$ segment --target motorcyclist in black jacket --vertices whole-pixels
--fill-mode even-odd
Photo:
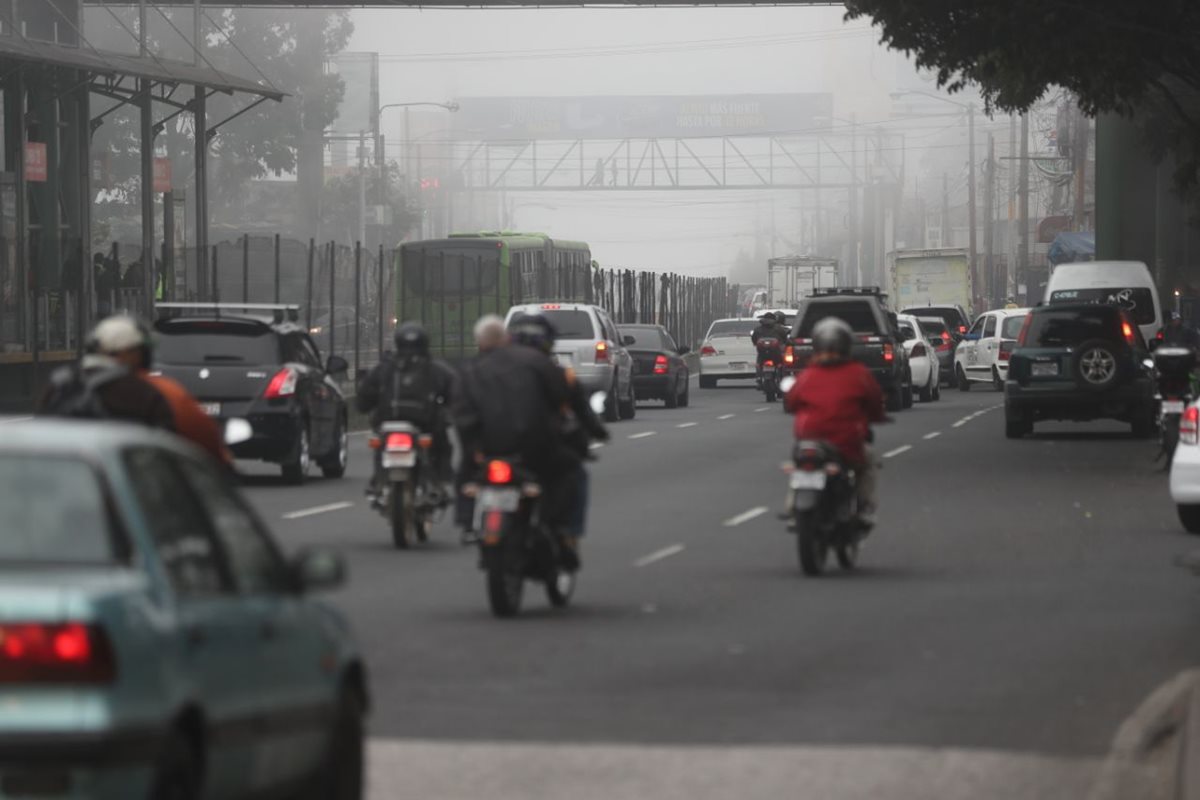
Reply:
[[[1189,348],[1193,350],[1200,350],[1200,332],[1190,325],[1184,322],[1179,312],[1172,310],[1167,324],[1159,332],[1157,337],[1161,346]]]
[[[452,369],[439,360],[430,357],[428,334],[418,322],[404,322],[394,333],[395,352],[385,354],[381,362],[360,381],[357,388],[356,405],[361,413],[371,413],[372,428],[377,432],[384,421],[402,421],[411,423],[434,437],[430,455],[438,491],[444,492],[452,477],[450,443],[447,434],[448,410],[454,399],[457,379]],[[367,493],[377,494],[378,468]]]
[[[782,359],[784,348],[790,335],[790,330],[783,322],[783,315],[767,312],[759,317],[759,325],[751,332],[751,341],[756,347],[756,374],[761,381],[761,371],[763,362],[769,355],[777,359]],[[774,348],[759,347],[759,342],[768,339],[775,339],[778,343],[778,347]]]

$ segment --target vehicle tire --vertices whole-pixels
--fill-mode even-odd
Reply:
[[[150,794],[150,800],[195,800],[200,797],[202,777],[199,756],[194,745],[182,731],[175,731],[169,734],[158,765]]]
[[[934,386],[932,392],[932,397],[934,401],[939,401],[941,398],[941,383],[940,379]]]
[[[1005,432],[1006,438],[1013,439],[1019,439],[1033,432],[1033,424],[1028,418],[1016,415],[1010,412],[1006,411],[1005,418]]]
[[[348,462],[348,434],[346,422],[343,418],[338,424],[335,430],[336,452],[320,463],[324,477],[332,479],[343,478]]]
[[[299,485],[303,484],[308,474],[311,464],[310,441],[307,421],[302,419],[299,433],[293,447],[289,460],[281,465],[281,472],[284,482],[293,485]]]
[[[677,379],[675,386],[670,389],[664,397],[664,406],[668,409],[676,409],[680,404],[679,402],[680,396]]]
[[[1168,465],[1172,462],[1174,453],[1179,441],[1180,416],[1176,414],[1170,414],[1163,417],[1160,435],[1160,439],[1162,450],[1166,458]]]
[[[968,392],[971,388],[971,384],[961,366],[956,366],[956,380],[958,389],[963,392]]]
[[[1181,504],[1177,506],[1177,511],[1180,522],[1188,533],[1196,534],[1200,534],[1200,505],[1185,505]]]
[[[690,390],[690,383],[685,378],[683,392],[678,403],[679,407],[688,407],[690,400],[689,396]]]
[[[817,576],[823,572],[828,556],[828,547],[819,540],[817,528],[817,515],[815,511],[809,511],[795,514],[796,535],[799,560],[803,573],[810,576]]]
[[[932,379],[932,375],[930,375],[930,381],[918,391],[921,402],[926,403],[931,402],[934,398],[934,394],[936,387]]]
[[[390,500],[389,519],[391,526],[393,542],[397,549],[408,549],[412,541],[412,537],[415,531],[415,501],[413,488],[410,482],[394,485],[389,495]]]
[[[993,366],[992,373],[993,387],[999,392],[1004,393],[1004,382],[1000,377],[998,369]]]
[[[620,417],[619,406],[616,389],[616,381],[614,377],[614,383],[608,394],[605,403],[603,418],[605,422],[613,423],[619,421]]]
[[[859,552],[859,542],[854,542],[848,544],[840,545],[835,548],[835,552],[836,558],[841,569],[848,571],[855,569],[857,563]]]
[[[1119,361],[1112,345],[1105,341],[1097,339],[1083,342],[1077,349],[1071,361],[1070,372],[1080,389],[1090,392],[1103,392],[1113,387],[1118,381],[1120,377]]]
[[[712,377],[700,375],[699,380],[699,387],[703,389],[715,389],[717,386],[717,379]]]
[[[552,606],[556,608],[563,608],[569,604],[574,592],[576,573],[556,568],[553,573],[545,582],[545,586],[547,597]]]
[[[620,419],[625,420],[633,420],[636,416],[636,398],[633,386],[631,381],[627,399],[618,404],[618,410]]]
[[[518,553],[514,552],[514,539],[500,543],[505,550],[489,561],[487,569],[487,587],[490,610],[496,618],[511,618],[519,614],[524,590],[524,578],[522,566]]]
[[[1150,438],[1155,434],[1156,420],[1152,407],[1148,406],[1147,407],[1135,410],[1133,419],[1131,425],[1132,433],[1135,438],[1144,439]]]
[[[903,389],[898,385],[894,385],[888,389],[885,398],[886,409],[890,412],[900,411],[903,407]]]
[[[902,403],[904,409],[912,408],[914,404],[914,389],[913,387],[911,373],[908,373],[907,381],[902,388]]]
[[[314,800],[361,800],[365,795],[365,704],[356,691],[346,686],[339,697],[332,728],[329,751],[314,784],[312,793],[306,796]]]

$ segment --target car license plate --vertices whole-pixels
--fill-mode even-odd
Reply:
[[[208,402],[206,403],[200,403],[200,405],[205,414],[212,417],[218,417],[221,413],[221,404],[218,402]]]
[[[1162,413],[1181,414],[1185,411],[1185,402],[1178,400],[1167,400],[1162,402]]]
[[[558,366],[565,368],[573,367],[573,358],[570,354],[556,353],[554,355],[554,359]]]
[[[519,492],[514,489],[505,489],[485,488],[480,491],[478,501],[479,507],[484,511],[494,511],[511,512],[516,511],[519,503]]]
[[[808,471],[798,470],[791,473],[790,486],[793,489],[806,489],[819,490],[824,488],[826,483],[826,475],[824,471]]]
[[[1034,376],[1057,376],[1059,373],[1059,365],[1052,362],[1050,363],[1033,363],[1031,366],[1031,374]]]
[[[735,371],[745,371],[749,369],[749,364],[746,362],[730,362],[730,368]]]
[[[385,451],[382,455],[381,462],[381,466],[386,469],[397,468],[409,468],[414,466],[416,462],[416,451],[397,451],[391,452]]]

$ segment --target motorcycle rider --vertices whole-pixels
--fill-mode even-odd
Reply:
[[[766,312],[759,317],[759,325],[751,332],[751,341],[756,347],[757,356],[756,365],[756,373],[761,381],[762,362],[770,355],[777,359],[782,359],[782,351],[790,335],[790,330],[783,322],[783,314],[778,314],[771,312]],[[758,342],[765,339],[774,339],[778,341],[778,347],[769,349],[758,347]],[[777,348],[778,352],[774,352]]]
[[[875,524],[877,465],[868,444],[871,424],[885,421],[883,394],[876,380],[865,366],[851,357],[853,334],[851,328],[841,319],[830,317],[819,321],[813,330],[813,355],[808,367],[800,373],[785,398],[785,409],[795,414],[794,439],[811,439],[825,441],[837,448],[844,460],[856,469],[859,522],[868,530]]]
[[[1172,310],[1167,324],[1159,332],[1157,337],[1161,346],[1174,347],[1183,347],[1195,350],[1200,349],[1200,332],[1190,325],[1185,324],[1180,313]]]
[[[432,435],[433,441],[430,453],[434,479],[437,489],[444,492],[451,478],[451,448],[446,429],[449,423],[445,412],[454,400],[456,379],[452,369],[439,360],[431,358],[428,334],[420,323],[410,321],[400,325],[394,332],[394,352],[385,353],[380,363],[361,380],[357,388],[356,405],[361,413],[371,413],[371,425],[376,432],[385,421],[409,422]],[[375,472],[367,491],[368,496],[378,497],[378,452]]]
[[[460,459],[456,481],[455,524],[462,529],[461,541],[463,545],[477,544],[478,540],[474,530],[474,500],[461,491],[462,486],[471,481],[477,469],[474,459],[465,454],[470,451],[464,447],[464,454]],[[486,314],[476,322],[473,331],[478,353],[464,367],[464,372],[470,372],[477,363],[493,350],[509,345],[510,339],[502,318],[494,314]]]

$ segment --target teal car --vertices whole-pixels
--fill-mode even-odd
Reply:
[[[345,618],[310,592],[337,586],[344,576],[341,561],[331,554],[307,550],[288,560],[226,475],[201,453],[171,435],[116,422],[35,421],[0,424],[0,798],[76,798],[185,800],[269,797],[357,800],[363,796],[364,723],[368,702],[366,671]]]

